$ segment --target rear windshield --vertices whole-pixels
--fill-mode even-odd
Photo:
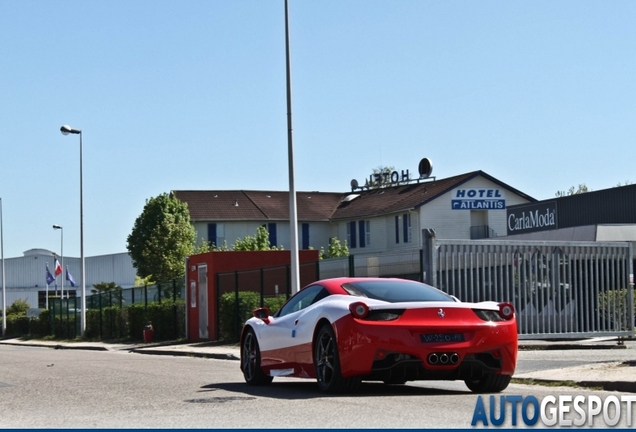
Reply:
[[[455,302],[454,298],[439,290],[431,286],[416,281],[400,280],[388,280],[359,281],[346,283],[341,286],[351,295],[375,299],[394,303],[399,302]]]

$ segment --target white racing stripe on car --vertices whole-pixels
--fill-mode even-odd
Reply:
[[[271,369],[269,375],[275,377],[292,375],[294,372],[294,368],[290,368],[290,369]]]

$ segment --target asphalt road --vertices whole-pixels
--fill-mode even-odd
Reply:
[[[479,396],[469,392],[462,382],[424,382],[402,386],[389,386],[373,383],[363,383],[360,393],[350,396],[326,396],[318,392],[314,380],[278,379],[269,387],[249,387],[243,381],[238,361],[183,357],[144,355],[126,352],[68,350],[0,345],[0,428],[450,428],[469,428]],[[567,388],[556,388],[511,384],[504,395],[536,396],[539,400],[548,395],[598,395],[604,398],[611,393]],[[520,359],[519,367],[540,367],[540,353],[528,355],[530,359]],[[599,353],[586,351],[591,360],[595,360]],[[507,414],[505,426],[511,426],[511,414]],[[627,427],[624,413],[619,426]],[[611,350],[613,355],[623,350]]]

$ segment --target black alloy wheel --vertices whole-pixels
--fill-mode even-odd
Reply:
[[[241,348],[241,367],[246,383],[250,385],[265,385],[271,383],[274,377],[265,375],[261,367],[261,356],[258,341],[253,330],[251,328],[246,331]]]
[[[337,343],[333,330],[330,325],[325,324],[320,329],[317,334],[314,345],[314,361],[318,386],[321,391],[334,394],[340,393],[353,392],[359,387],[361,380],[359,377],[342,378]]]

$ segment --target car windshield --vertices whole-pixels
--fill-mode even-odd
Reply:
[[[431,286],[415,281],[385,279],[387,280],[375,280],[348,282],[342,285],[342,286],[350,295],[375,299],[393,303],[400,302],[433,302],[431,301],[452,302],[456,301],[453,297]]]

